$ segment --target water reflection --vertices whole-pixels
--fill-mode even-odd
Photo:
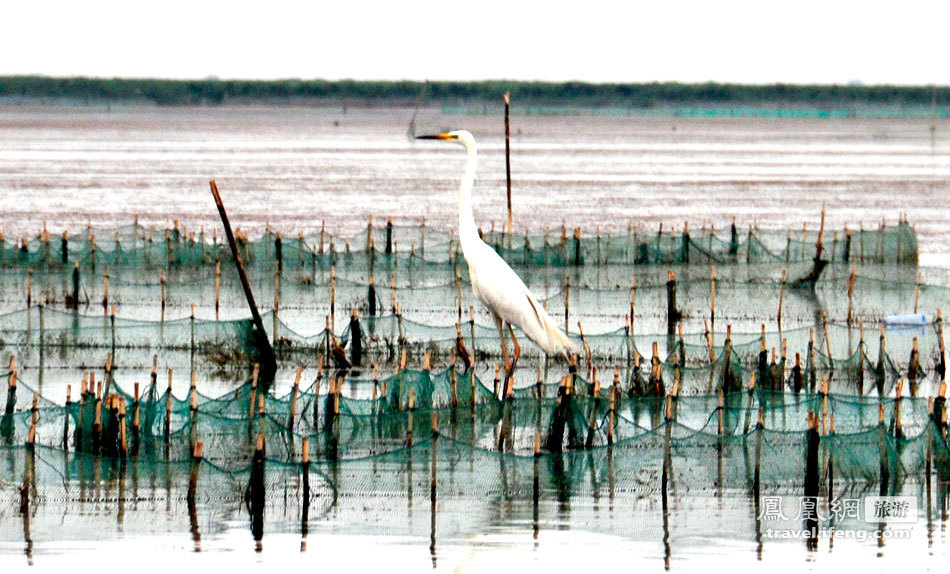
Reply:
[[[807,448],[803,482],[783,484],[766,481],[765,460],[760,460],[767,438],[761,433],[749,443],[749,488],[726,487],[719,478],[707,485],[690,484],[691,465],[671,448],[664,448],[662,457],[637,470],[642,481],[636,488],[627,478],[631,468],[610,449],[603,451],[607,464],[597,467],[590,453],[567,453],[524,459],[498,455],[493,461],[498,482],[488,495],[473,488],[472,477],[491,470],[461,456],[448,435],[417,443],[399,465],[366,462],[367,472],[347,470],[345,462],[326,466],[308,461],[283,468],[265,460],[263,444],[251,457],[240,497],[226,486],[215,467],[197,457],[187,464],[155,470],[143,482],[138,465],[85,457],[76,464],[57,465],[53,481],[48,456],[21,447],[3,452],[5,477],[16,477],[14,507],[20,524],[0,523],[1,541],[17,541],[17,552],[31,563],[73,540],[95,539],[98,543],[169,533],[191,539],[190,552],[220,551],[222,538],[239,516],[250,530],[249,547],[262,554],[264,537],[298,536],[300,552],[340,535],[360,535],[385,546],[398,539],[426,556],[431,568],[454,567],[459,548],[531,547],[543,556],[575,537],[593,536],[653,548],[644,554],[665,570],[686,568],[716,544],[730,545],[724,552],[766,562],[777,556],[797,556],[797,560],[826,560],[823,550],[847,556],[916,556],[913,549],[887,552],[904,531],[927,542],[926,556],[946,555],[944,536],[950,504],[950,482],[895,475],[888,464],[878,480],[862,483],[837,481],[832,473],[817,474],[822,437],[815,448]],[[916,496],[917,521],[907,524],[883,516],[872,521],[833,516],[834,501],[884,496]],[[779,497],[789,520],[776,522],[770,515],[771,501]],[[807,501],[817,513],[793,516]],[[285,552],[269,544],[270,554]],[[583,484],[570,477],[586,476]],[[427,513],[412,512],[422,506]]]

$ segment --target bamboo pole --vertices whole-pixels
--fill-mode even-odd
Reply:
[[[69,423],[72,403],[71,396],[71,384],[67,384],[66,395],[65,410],[66,416],[64,416],[64,427],[62,443],[63,452],[68,452],[69,438]]]
[[[192,370],[191,372],[190,391],[189,393],[190,397],[190,413],[193,421],[197,413],[197,396],[196,375],[196,371]]]
[[[853,321],[853,299],[854,285],[856,277],[856,266],[852,265],[849,276],[848,291],[848,306],[847,323],[850,327]]]
[[[565,291],[564,310],[565,334],[569,333],[569,317],[570,283],[570,275],[565,273]]]
[[[828,325],[827,318],[827,311],[822,311],[823,324],[823,328],[825,339],[827,354],[833,366],[833,357],[831,347]]]
[[[173,369],[168,369],[168,382],[166,394],[166,400],[164,432],[164,438],[167,446],[170,436],[171,414],[173,397],[172,393],[173,373]]]
[[[109,301],[109,267],[105,265],[103,279],[104,283],[104,292],[102,304],[103,308],[104,315],[108,313]]]
[[[895,389],[895,411],[894,415],[895,419],[895,438],[901,439],[903,435],[902,429],[901,414],[902,389],[903,387],[903,379],[898,379]]]
[[[780,332],[782,328],[783,304],[786,286],[787,270],[783,269],[782,273],[781,282],[779,302],[777,319],[778,329]]]
[[[260,372],[260,365],[256,363],[254,364],[251,385],[251,390],[249,404],[249,419],[253,419],[254,417],[258,380]]]
[[[578,320],[578,326],[583,348],[585,354],[585,358],[587,369],[587,375],[589,379],[591,377],[592,363],[592,357],[590,349],[587,343],[582,323]]]
[[[721,436],[723,432],[724,406],[725,408],[724,396],[722,388],[717,390],[718,405],[717,412],[717,434]]]
[[[630,309],[629,318],[630,332],[629,334],[632,339],[634,337],[635,315],[636,291],[637,286],[636,281],[636,274],[632,278],[631,290],[630,295]]]
[[[128,452],[127,443],[126,410],[126,404],[125,399],[120,397],[118,404],[119,433],[120,451],[121,458],[126,458]]]
[[[38,400],[39,392],[34,391],[32,399],[31,418],[31,424],[29,432],[28,443],[31,445],[35,444],[36,430],[36,425],[38,421]]]
[[[319,421],[319,400],[323,374],[323,363],[322,356],[318,363],[318,371],[315,384],[313,406],[313,424],[315,429],[317,428]],[[374,368],[374,376],[378,378],[378,370]]]
[[[920,289],[922,278],[922,272],[918,272],[915,286],[914,307],[914,314],[918,313],[918,306],[920,293]]]
[[[500,368],[499,364],[495,363],[494,366],[493,391],[493,395],[497,398],[499,394],[500,380]]]
[[[510,122],[509,117],[510,95],[507,91],[503,96],[504,102],[505,138],[506,179],[507,203],[507,232],[509,236],[509,242],[508,246],[510,249],[510,237],[513,233],[512,200],[510,149]]]
[[[451,381],[451,405],[454,410],[458,405],[457,382],[456,357],[454,350],[451,353],[450,375]]]
[[[303,366],[298,366],[293,386],[288,419],[288,430],[293,430],[297,400],[298,401],[299,385],[303,370]]]
[[[210,185],[226,234],[252,316],[256,328],[255,335],[259,350],[262,369],[261,374],[266,386],[272,380],[276,369],[276,359],[273,349],[268,341],[262,320],[257,308],[235,239],[223,204],[214,181],[212,180]]]
[[[133,414],[132,422],[133,446],[137,445],[140,431],[140,389],[139,382],[135,382],[134,387]],[[133,452],[134,455],[137,451],[137,447]]]

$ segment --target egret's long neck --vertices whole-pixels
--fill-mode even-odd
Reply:
[[[459,205],[459,239],[464,253],[479,239],[473,211],[472,191],[477,164],[477,153],[474,141],[462,140],[468,154],[465,170],[460,186],[458,199]]]

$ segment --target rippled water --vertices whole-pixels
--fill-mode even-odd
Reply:
[[[579,493],[567,503],[546,495],[539,500],[536,521],[531,498],[502,496],[483,501],[458,497],[439,501],[437,529],[431,529],[427,476],[418,481],[419,500],[397,496],[352,500],[312,516],[306,553],[301,553],[299,516],[279,504],[270,506],[262,552],[256,551],[241,503],[203,501],[197,510],[200,554],[184,507],[126,509],[120,522],[114,499],[55,516],[55,504],[34,520],[29,551],[34,565],[51,570],[73,567],[78,562],[108,567],[101,556],[162,561],[168,568],[260,564],[277,569],[300,566],[409,571],[463,568],[475,570],[637,568],[692,571],[699,567],[792,570],[884,569],[899,565],[939,566],[948,554],[945,487],[905,484],[901,492],[918,496],[920,519],[910,526],[909,539],[828,537],[809,550],[803,541],[768,537],[748,492],[672,491],[664,514],[658,484],[639,492]],[[162,226],[176,219],[193,228],[219,226],[207,181],[216,178],[234,224],[259,233],[268,223],[288,232],[314,232],[324,221],[332,232],[357,232],[370,216],[417,223],[424,215],[435,228],[454,227],[456,184],[465,158],[459,149],[408,140],[407,127],[413,110],[291,107],[211,108],[24,107],[0,106],[0,228],[10,237],[35,234],[45,222],[52,231],[139,221]],[[513,206],[516,230],[579,225],[587,231],[625,229],[630,223],[648,228],[710,224],[722,229],[733,219],[765,228],[817,226],[822,203],[826,203],[830,228],[875,226],[904,212],[918,229],[923,263],[946,266],[950,254],[950,212],[943,208],[950,174],[950,139],[943,119],[932,137],[929,120],[809,119],[697,119],[579,116],[523,116],[512,117]],[[427,108],[417,118],[417,132],[467,128],[479,139],[481,156],[475,215],[484,227],[505,220],[503,124],[500,117],[447,115]],[[0,563],[19,567],[28,563],[17,499],[0,500]],[[873,527],[852,525],[851,532],[873,532]]]

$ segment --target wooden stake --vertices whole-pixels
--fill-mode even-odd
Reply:
[[[293,430],[297,400],[299,391],[299,385],[303,370],[303,366],[298,366],[293,386],[292,395],[290,403],[290,406],[288,422],[288,429]]]
[[[848,290],[848,305],[847,324],[851,326],[853,319],[853,296],[854,286],[856,275],[856,266],[852,265],[851,270],[849,277]]]
[[[828,357],[830,361],[833,361],[833,357],[830,344],[830,339],[828,326],[827,319],[827,311],[822,311],[823,323],[823,327],[825,338],[826,348]]]
[[[457,307],[458,317],[458,322],[461,323],[462,317],[462,305],[461,282],[461,276],[460,267],[456,266],[455,268],[456,282]]]
[[[125,458],[128,452],[127,445],[126,412],[126,404],[125,399],[120,397],[118,405],[119,424],[120,452],[121,457]]]
[[[537,368],[536,392],[537,398],[540,401],[543,397],[543,381],[542,366],[540,363]]]
[[[918,307],[920,291],[920,287],[922,278],[922,273],[918,271],[917,278],[915,287],[914,308],[915,315],[918,311]]]
[[[782,329],[782,322],[783,308],[784,296],[786,285],[787,270],[783,268],[782,274],[780,292],[777,321],[779,331],[783,330]]]
[[[330,296],[330,324],[332,332],[335,332],[335,302],[336,280],[336,275],[335,266],[331,266],[331,271]]]
[[[109,269],[107,265],[104,268],[103,282],[104,280],[104,294],[102,303],[103,307],[104,315],[108,313],[109,301]]]
[[[226,212],[214,181],[211,180],[210,185],[226,234],[252,316],[256,330],[254,334],[260,355],[263,369],[262,373],[265,384],[273,379],[273,375],[276,371],[276,358],[267,337],[262,320],[257,308],[239,251],[236,244]]]
[[[717,417],[718,421],[717,432],[720,437],[723,433],[724,404],[724,395],[721,387],[717,392],[718,398],[718,402]]]
[[[636,274],[632,278],[631,290],[630,295],[630,314],[629,312],[630,338],[634,337],[635,315],[636,291],[637,286],[636,281]]]
[[[192,370],[191,373],[190,396],[190,410],[193,419],[197,411],[197,400],[196,377],[196,371]]]
[[[256,363],[254,364],[251,385],[251,391],[249,403],[249,420],[254,418],[258,379],[260,371],[260,365]]]
[[[510,152],[510,125],[509,116],[510,94],[507,92],[503,95],[505,111],[505,147],[506,169],[507,210],[507,232],[509,236],[513,233],[512,202],[511,185]],[[509,248],[510,246],[510,237],[509,238]]]
[[[132,429],[133,427],[133,437],[138,437],[140,424],[140,393],[139,382],[135,382],[134,387],[133,416]]]
[[[450,369],[451,375],[451,405],[453,409],[457,408],[458,404],[457,383],[457,374],[454,361],[455,357],[453,352],[452,358],[453,362]]]
[[[170,434],[171,413],[173,397],[172,392],[173,369],[168,369],[168,383],[166,397],[165,425],[164,432],[165,440],[167,444]]]
[[[566,273],[565,278],[565,293],[564,308],[565,334],[569,332],[569,310],[570,288],[570,275]]]

